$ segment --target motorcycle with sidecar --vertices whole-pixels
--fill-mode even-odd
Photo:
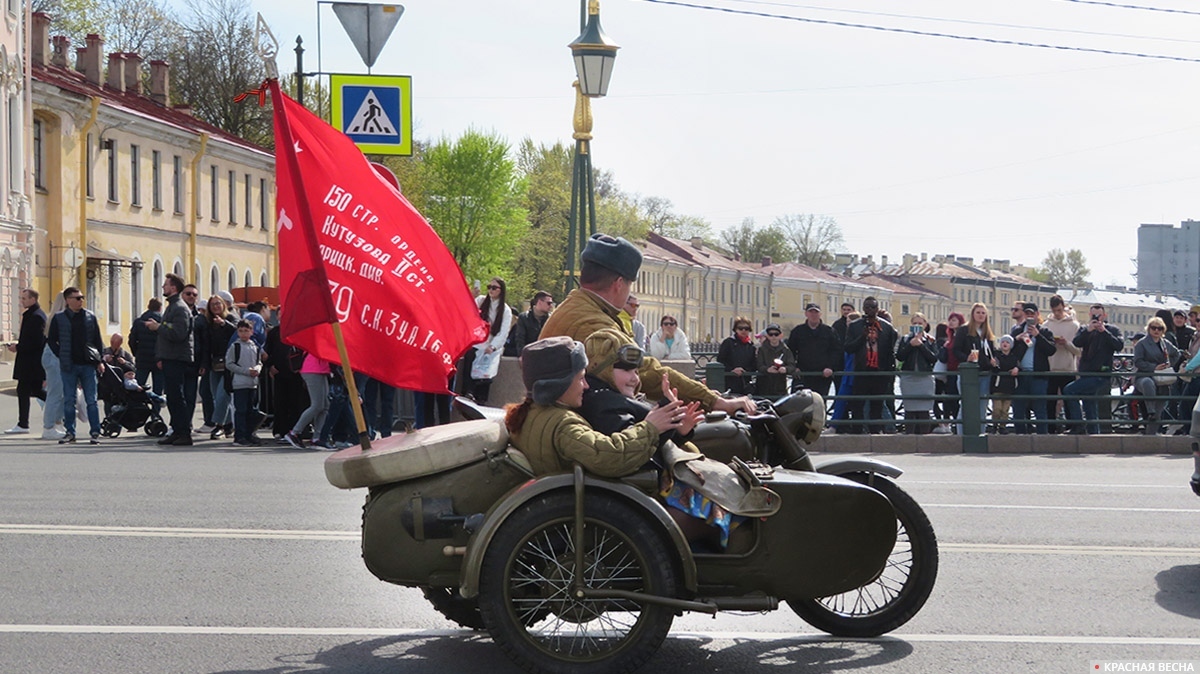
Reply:
[[[459,412],[471,419],[384,439],[367,451],[355,446],[332,455],[324,463],[328,480],[338,488],[368,488],[362,519],[362,554],[368,570],[383,581],[421,589],[435,609],[464,628],[487,629],[495,643],[525,670],[540,672],[621,672],[635,670],[657,650],[680,612],[771,611],[783,602],[814,627],[840,637],[872,637],[894,630],[914,616],[929,598],[937,576],[938,552],[935,532],[920,506],[896,484],[901,469],[879,460],[841,456],[814,463],[801,444],[814,442],[824,426],[824,403],[818,394],[802,391],[772,403],[760,402],[758,414],[736,419],[716,415],[697,427],[693,441],[709,459],[734,465],[740,481],[778,496],[777,508],[770,516],[746,518],[724,550],[693,548],[659,497],[659,468],[654,465],[620,479],[597,478],[578,467],[571,473],[535,476],[521,453],[509,444],[500,411],[456,400]]]

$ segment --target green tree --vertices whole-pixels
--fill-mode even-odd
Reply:
[[[561,142],[550,145],[537,145],[528,137],[520,144],[517,154],[517,167],[526,184],[525,202],[529,227],[524,239],[517,249],[509,291],[516,305],[517,298],[528,299],[535,290],[546,290],[561,299],[564,293],[564,263],[568,231],[567,223],[570,206],[570,184],[573,167],[573,149]]]
[[[407,196],[424,215],[453,255],[468,279],[485,279],[495,275],[504,277],[510,272],[515,253],[529,228],[526,211],[523,202],[527,189],[524,180],[517,175],[515,163],[508,158],[508,144],[497,135],[484,133],[471,129],[454,142],[444,138],[428,147],[420,164],[422,192],[418,193],[406,192]]]
[[[795,259],[795,250],[785,231],[775,225],[764,227],[757,227],[753,218],[745,218],[740,225],[721,231],[721,242],[728,249],[739,256],[741,260],[748,262],[758,262],[768,256],[774,261],[786,261]]]
[[[791,214],[778,217],[772,224],[784,232],[794,248],[796,262],[818,268],[833,261],[835,252],[839,251],[844,245],[843,235],[835,220],[826,216],[819,216],[811,214]]]
[[[666,237],[685,239],[689,239],[693,237],[712,238],[712,231],[711,224],[701,218],[694,216],[683,216],[676,214],[672,211],[672,202],[666,198],[650,196],[639,199],[638,204],[643,217],[647,222],[649,230]]]
[[[1085,257],[1079,249],[1071,249],[1065,252],[1060,249],[1052,249],[1047,254],[1038,270],[1039,274],[1046,283],[1061,288],[1068,287],[1073,288],[1088,287],[1088,281],[1091,271],[1087,266]]]
[[[171,94],[176,101],[188,103],[197,117],[230,133],[266,147],[273,147],[272,111],[270,107],[261,107],[250,100],[235,104],[234,97],[250,88],[257,87],[265,78],[263,63],[255,50],[255,27],[248,4],[241,0],[186,0],[188,14],[181,19],[182,36],[171,48],[168,58],[172,65]]]

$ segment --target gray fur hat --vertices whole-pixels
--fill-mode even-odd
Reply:
[[[530,396],[536,404],[552,405],[565,393],[579,373],[587,368],[587,360],[584,345],[565,336],[558,336],[536,341],[524,347],[521,354],[521,364],[524,384]]]
[[[582,260],[591,262],[610,270],[629,280],[636,280],[643,258],[642,254],[634,245],[624,238],[598,233],[591,236],[581,254]]]

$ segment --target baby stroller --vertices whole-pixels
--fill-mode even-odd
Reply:
[[[108,363],[101,363],[98,381],[98,396],[104,404],[105,416],[101,423],[101,434],[105,437],[116,437],[124,430],[135,431],[142,427],[147,435],[157,437],[166,435],[168,427],[156,410],[154,404],[145,392],[125,389],[122,370]]]

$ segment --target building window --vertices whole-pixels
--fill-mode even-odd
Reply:
[[[43,134],[44,126],[41,120],[35,119],[33,125],[33,152],[34,174],[34,188],[45,189],[45,181],[43,164],[44,156]]]
[[[237,280],[236,269],[231,267],[228,271],[227,279],[228,281],[228,290],[231,290],[237,287]]]
[[[182,171],[182,160],[181,156],[175,155],[173,158],[173,173],[172,177],[173,199],[173,212],[178,215],[183,214],[183,194]]]
[[[139,168],[140,158],[140,147],[137,145],[130,145],[131,177],[131,204],[135,206],[140,206],[140,172]]]
[[[212,294],[216,294],[220,289],[219,269],[214,265],[210,271],[210,290]]]
[[[245,287],[252,287],[253,281],[252,273],[248,268],[244,275],[244,281]]]
[[[161,169],[161,152],[155,149],[152,153],[152,206],[154,210],[162,210],[162,192]]]
[[[24,130],[20,100],[16,95],[9,97],[8,110],[9,160],[9,187],[11,192],[18,193],[24,192],[22,182],[24,177],[23,154],[23,144]]]
[[[153,266],[153,270],[152,274],[154,287],[152,296],[159,296],[165,277],[163,265],[161,260],[155,260]]]
[[[244,174],[244,200],[245,222],[246,226],[253,226],[252,217],[251,178],[251,174]]]
[[[118,171],[116,145],[115,140],[109,139],[106,143],[108,174],[108,187],[107,194],[108,201],[115,203],[119,203],[118,186]]]
[[[268,207],[267,209],[268,200],[266,184],[266,179],[259,179],[259,199],[260,221],[260,226],[262,230],[267,230],[269,226],[270,218],[268,218]]]
[[[142,270],[140,263],[135,263],[130,272],[131,280],[131,314],[137,316],[143,305]]]
[[[121,323],[120,306],[120,269],[115,262],[109,262],[107,266],[108,282],[107,287],[108,301],[108,321],[111,323]]]
[[[237,184],[235,171],[231,170],[228,173],[228,196],[229,204],[228,208],[229,214],[229,224],[237,224],[236,215],[237,208],[236,189]]]
[[[216,165],[210,165],[210,212],[211,218],[214,222],[219,221],[219,191],[218,168]]]

